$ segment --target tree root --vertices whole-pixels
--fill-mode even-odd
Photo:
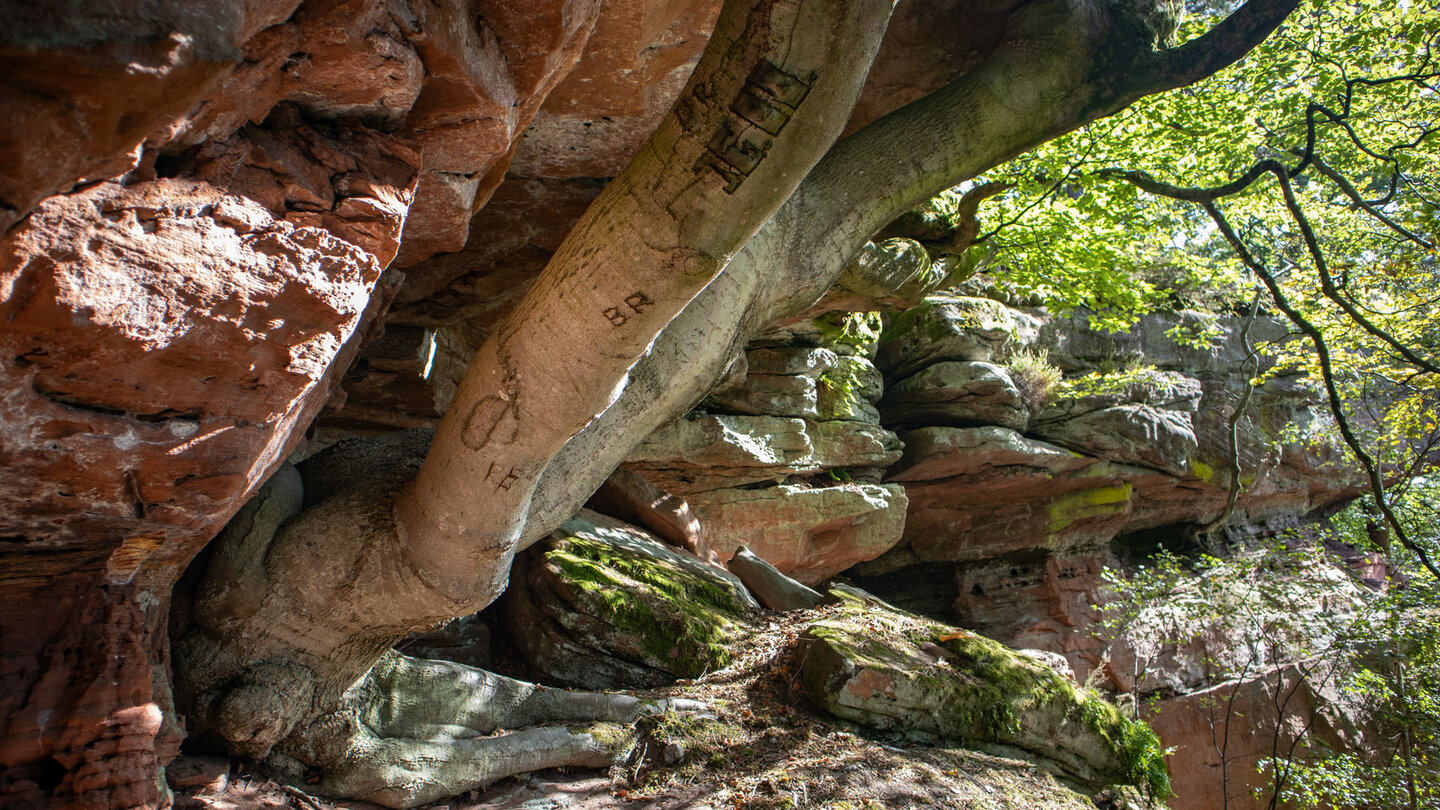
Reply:
[[[535,685],[450,662],[415,659],[393,652],[386,654],[365,679],[348,693],[344,708],[319,717],[278,745],[267,760],[279,775],[320,794],[362,799],[393,808],[411,807],[485,786],[502,778],[539,769],[564,766],[606,767],[624,760],[634,744],[631,723],[642,716],[667,711],[698,711],[704,705],[683,699],[645,701],[630,695],[571,691]],[[512,732],[504,729],[536,725]]]

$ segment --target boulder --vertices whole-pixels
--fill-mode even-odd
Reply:
[[[879,310],[902,309],[916,304],[946,281],[947,264],[933,261],[923,245],[914,239],[897,237],[867,242],[858,254],[842,272],[832,288],[809,312],[838,311],[865,312]]]
[[[784,485],[754,489],[723,489],[690,495],[691,504],[707,531],[710,546],[725,560],[742,546],[747,546],[782,572],[811,586],[860,562],[877,557],[895,545],[901,538],[907,500],[903,486],[850,483],[832,486]]]
[[[874,406],[882,391],[883,379],[867,358],[839,355],[829,348],[798,345],[752,348],[743,354],[745,373],[741,380],[725,380],[698,406],[704,411],[739,414],[816,418],[823,420],[850,420],[878,424],[878,413]]]
[[[1013,348],[1035,342],[1042,321],[1032,315],[1011,309],[996,301],[980,298],[936,296],[927,299],[921,305],[893,316],[887,324],[876,350],[875,363],[889,381],[896,382],[931,364],[946,360],[991,362],[1003,360]]]
[[[880,403],[884,424],[892,429],[930,425],[967,426],[993,425],[1024,432],[1031,416],[1016,385],[1004,368],[987,362],[943,361],[927,367],[891,386]]]
[[[1012,429],[994,426],[968,428],[925,427],[902,434],[903,454],[887,475],[887,480],[899,482],[922,482],[957,477],[993,479],[1039,474],[1049,476],[1080,470],[1094,464],[1095,460],[1057,446],[1026,437]]]
[[[192,178],[97,184],[70,195],[47,198],[0,242],[0,390],[6,419],[0,445],[5,471],[0,497],[0,535],[10,538],[1,598],[9,616],[0,635],[0,711],[0,759],[7,767],[0,781],[47,784],[60,802],[99,806],[156,802],[156,768],[173,755],[182,733],[172,714],[165,670],[166,611],[174,583],[192,558],[302,439],[395,291],[374,251],[394,250],[416,175],[418,156],[390,137],[355,137],[346,159],[352,171],[344,184],[323,186],[331,195],[325,210],[275,210],[250,195],[247,175],[226,188]],[[291,132],[321,153],[339,141]]]
[[[1268,807],[1270,777],[1258,768],[1276,750],[1306,752],[1308,745],[1291,746],[1301,728],[1308,732],[1310,744],[1332,751],[1365,751],[1373,748],[1351,718],[1365,717],[1365,711],[1327,679],[1302,677],[1295,664],[1264,671],[1242,680],[1225,682],[1149,705],[1146,717],[1165,745],[1176,748],[1171,764],[1175,804],[1189,810],[1257,810]],[[1285,719],[1277,718],[1276,703],[1284,707]]]
[[[705,541],[703,528],[684,499],[660,489],[641,476],[622,468],[614,471],[586,503],[587,508],[645,529],[660,539],[703,560],[710,561],[711,553]]]
[[[910,549],[923,560],[975,561],[1035,550],[1083,549],[1107,542],[1121,533],[1186,521],[1193,516],[1215,515],[1223,508],[1225,491],[1202,482],[1087,456],[998,427],[970,428],[927,427],[901,435],[907,449],[886,480],[904,483],[910,502],[904,537]]]
[[[824,601],[825,597],[818,592],[785,575],[767,561],[751,552],[747,546],[741,546],[727,564],[728,569],[740,579],[762,605],[771,610],[783,612],[794,610],[814,608]]]
[[[839,357],[830,348],[801,346],[764,347],[750,349],[745,352],[746,366],[750,374],[767,375],[796,375],[818,380],[836,367]]]
[[[876,405],[883,395],[883,379],[879,372],[867,358],[854,356],[841,356],[836,359],[833,370],[819,378],[817,409],[819,419],[827,421],[854,421],[877,425],[881,422]]]
[[[1243,348],[1241,319],[1185,313],[1146,315],[1128,332],[1110,334],[1091,327],[1086,311],[1061,318],[1042,309],[1017,310],[989,299],[933,296],[919,307],[889,319],[877,350],[877,365],[887,373],[881,424],[903,429],[904,455],[885,480],[905,483],[911,498],[905,539],[919,560],[974,561],[1042,550],[1066,552],[1097,548],[1124,533],[1206,524],[1222,514],[1229,488],[1230,419],[1255,370]],[[1284,373],[1256,387],[1237,427],[1243,486],[1233,523],[1262,523],[1276,517],[1306,513],[1351,498],[1361,485],[1354,472],[1338,462],[1338,448],[1329,442],[1298,443],[1285,437],[1297,427],[1324,423],[1327,417],[1312,387]],[[1027,401],[1003,383],[1017,379],[1009,366],[1016,347],[1070,373],[1041,403],[1036,389]],[[1252,338],[1284,336],[1276,323],[1260,319],[1251,324]]]
[[[708,397],[702,404],[704,409],[726,413],[788,417],[814,418],[818,416],[818,385],[814,378],[800,375],[758,374],[752,369],[741,385],[729,391]]]
[[[1147,467],[1181,478],[1190,472],[1193,457],[1198,446],[1190,413],[1141,404],[1126,404],[1082,413],[1068,418],[1052,418],[1043,409],[1030,428],[1034,435],[1087,455],[1124,464]]]
[[[801,682],[807,696],[823,709],[842,718],[877,730],[921,732],[1028,759],[1093,792],[1116,783],[1138,785],[1156,796],[1169,796],[1169,782],[1159,738],[1144,723],[1125,719],[1115,707],[1041,663],[976,634],[926,620],[882,610],[869,604],[847,607],[835,617],[811,624],[798,639]]]
[[[868,471],[878,478],[879,472],[900,457],[900,443],[893,433],[880,427],[851,421],[816,422],[802,419],[765,416],[725,416],[692,414],[660,428],[634,450],[625,464],[665,490],[689,497],[692,493],[765,482],[780,482],[795,476],[807,478],[834,469],[846,469],[852,477],[861,477]]]
[[[745,613],[760,607],[737,578],[726,571],[670,548],[640,529],[583,509],[579,515],[517,557],[509,585],[501,603],[502,617],[514,643],[537,677],[567,686],[596,689],[657,686],[722,668],[730,661],[732,647],[743,637]]]

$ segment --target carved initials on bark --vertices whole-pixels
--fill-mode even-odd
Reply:
[[[708,151],[696,168],[715,170],[726,182],[725,191],[732,194],[763,160],[776,136],[780,133],[803,101],[817,77],[813,72],[807,77],[801,77],[787,72],[767,60],[763,60],[753,70],[727,109],[730,114],[707,146]]]
[[[496,477],[499,470],[497,463],[492,462],[490,467],[485,476],[486,480],[492,480],[496,482],[497,489],[508,490],[512,487],[514,483],[519,477],[516,468],[512,467],[502,475]]]
[[[629,295],[624,299],[624,303],[633,313],[638,314],[642,313],[645,307],[653,305],[655,302],[642,291],[638,291]],[[618,307],[610,307],[602,310],[602,315],[615,327],[620,327],[626,324],[631,316]]]

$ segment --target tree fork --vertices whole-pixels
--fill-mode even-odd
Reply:
[[[880,41],[893,4],[887,0],[769,0],[752,4],[733,0],[725,5],[709,45],[678,101],[636,157],[589,208],[515,311],[476,354],[413,486],[397,503],[397,528],[414,564],[442,590],[482,606],[500,592],[540,475],[562,445],[611,406],[659,332],[715,278],[732,256],[776,210],[838,135]]]

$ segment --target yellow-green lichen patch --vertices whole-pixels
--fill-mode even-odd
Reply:
[[[842,345],[851,346],[860,356],[867,356],[872,353],[879,338],[883,323],[879,312],[858,312],[854,313],[830,312],[815,318],[813,323],[820,333],[821,342],[827,345]]]
[[[1093,518],[1122,514],[1126,511],[1133,492],[1133,486],[1128,482],[1115,486],[1101,487],[1065,494],[1050,501],[1046,506],[1049,517],[1049,531],[1054,534],[1080,521]]]

